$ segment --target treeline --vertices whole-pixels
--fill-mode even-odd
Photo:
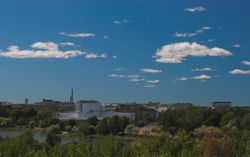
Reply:
[[[164,112],[161,112],[158,118],[158,122],[160,126],[161,126],[163,131],[165,131],[169,132],[173,134],[177,132],[179,130],[184,130],[188,132],[192,131],[197,128],[201,127],[202,125],[207,126],[212,126],[220,128],[234,128],[240,130],[245,130],[249,131],[250,129],[250,115],[249,111],[238,108],[224,109],[217,110],[213,110],[209,108],[193,107],[194,108],[190,108],[181,110],[168,110]]]
[[[10,127],[23,126],[31,128],[36,127],[45,128],[50,126],[50,125],[59,123],[59,120],[53,116],[56,111],[52,110],[36,110],[32,108],[22,108],[24,109],[16,108],[8,108],[0,107],[0,127]]]

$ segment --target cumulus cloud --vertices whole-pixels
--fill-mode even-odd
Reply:
[[[58,49],[58,44],[51,42],[37,42],[35,43],[34,43],[30,46],[33,48],[46,50],[57,51]]]
[[[236,75],[250,75],[250,70],[249,70],[235,69],[228,72],[231,74]]]
[[[175,43],[167,45],[164,45],[160,50],[159,48],[155,54],[154,58],[156,58],[156,62],[165,63],[182,63],[186,58],[187,57],[197,57],[216,56],[228,56],[232,55],[232,53],[228,51],[218,47],[210,48],[204,45],[199,44],[195,42],[191,43],[187,42],[182,42],[178,43]]]
[[[194,79],[211,79],[211,76],[205,75],[204,74],[197,76],[191,78]]]
[[[96,35],[93,33],[73,33],[59,32],[59,34],[64,36],[78,38],[95,37]]]
[[[85,58],[88,59],[103,58],[106,58],[107,56],[105,53],[101,54],[93,53],[89,53],[85,55]]]
[[[213,78],[212,77],[208,75],[203,74],[201,75],[190,77],[182,77],[176,79],[180,81],[194,80],[205,80]]]
[[[196,6],[196,7],[183,9],[185,10],[183,11],[195,13],[196,12],[202,12],[206,10],[204,7],[200,6]]]
[[[0,51],[0,57],[17,58],[21,59],[30,58],[61,58],[65,59],[78,56],[85,55],[89,53],[83,51],[77,50],[71,50],[65,51],[59,50],[59,47],[57,43],[51,42],[36,42],[31,45],[31,49],[24,50],[20,50],[18,46],[14,45],[8,47],[6,51]]]
[[[160,82],[159,80],[148,80],[147,83],[152,84],[156,84]]]
[[[192,69],[190,70],[196,72],[205,71],[214,71],[214,69],[207,67],[203,68],[198,68]]]
[[[59,45],[63,44],[62,43],[58,44],[53,42],[36,42],[32,44],[30,49],[23,50],[19,49],[19,47],[15,45],[10,46],[4,51],[0,51],[0,57],[15,58],[20,59],[39,58],[58,58],[65,59],[80,56],[86,56],[84,57],[88,59],[93,58],[105,58],[108,56],[105,54],[100,54],[100,55],[96,53],[91,53],[79,50],[70,50],[64,51],[59,49]],[[65,44],[71,46],[71,43],[67,43]]]
[[[232,47],[236,48],[240,48],[240,44],[236,44],[232,45]]]
[[[246,65],[250,65],[250,61],[248,61],[244,60],[243,62],[242,60],[242,64]]]
[[[161,73],[163,71],[161,70],[156,69],[144,68],[146,69],[141,69],[142,72],[147,73]]]

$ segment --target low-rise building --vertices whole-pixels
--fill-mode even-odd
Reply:
[[[213,102],[212,105],[212,109],[227,109],[232,107],[232,103],[228,101],[215,101],[217,102]]]
[[[157,128],[157,124],[154,123],[150,123],[148,124],[143,127],[139,128],[138,134],[141,135],[151,135],[152,136],[157,134],[155,132],[154,134],[154,130]]]
[[[170,105],[167,104],[163,104],[156,106],[156,109],[154,109],[158,112],[163,112],[168,110],[168,106]]]
[[[25,105],[24,103],[23,107],[38,109],[50,109],[59,110],[66,111],[70,111],[74,110],[74,105],[73,103],[65,102],[56,101],[47,99],[43,99],[43,101],[41,102],[37,102],[33,104],[31,104]]]
[[[181,109],[186,109],[194,106],[193,105],[192,103],[173,103],[175,104],[170,104],[168,107],[168,109],[176,110]]]

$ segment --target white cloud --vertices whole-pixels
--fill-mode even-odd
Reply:
[[[132,78],[128,80],[130,81],[128,82],[141,82],[145,80],[146,79],[136,78]]]
[[[113,21],[113,23],[118,25],[123,24],[124,24],[131,22],[125,19],[123,20],[117,20]]]
[[[232,53],[228,51],[221,48],[216,47],[212,48],[208,48],[207,46],[203,45],[201,45],[195,42],[191,43],[187,42],[182,42],[178,43],[175,43],[167,45],[165,45],[160,49],[156,51],[154,58],[156,58],[156,62],[165,63],[182,63],[188,56],[197,57],[216,56],[228,56],[232,55]]]
[[[141,76],[136,74],[134,75],[129,75],[115,74],[110,74],[109,77],[116,78],[125,78],[134,79],[142,77]]]
[[[205,71],[214,71],[214,69],[207,67],[203,68],[198,68],[192,69],[190,70],[196,72]]]
[[[242,64],[246,65],[250,65],[250,61],[245,61],[247,60],[243,61],[242,60]]]
[[[206,41],[211,42],[215,41],[213,40],[215,39],[209,39]]]
[[[207,26],[203,26],[205,27],[202,27],[196,30],[196,32],[192,33],[179,33],[177,32],[173,35],[176,37],[182,38],[193,37],[199,35],[199,34],[205,32],[203,31],[207,31],[213,28],[208,26]]]
[[[131,74],[133,75],[129,74],[126,75],[122,74],[112,74],[108,75],[108,76],[115,79],[126,79],[129,81],[127,82],[136,83],[137,86],[140,82],[144,82],[145,81],[144,77],[138,74]]]
[[[194,79],[211,79],[211,76],[205,75],[204,74],[197,76],[191,78]]]
[[[115,24],[120,24],[122,22],[118,21],[116,21],[116,20],[112,22]]]
[[[199,33],[203,33],[205,31],[213,29],[211,28],[213,27],[205,26],[200,28],[195,32]]]
[[[156,69],[144,68],[146,69],[141,69],[142,72],[147,73],[161,73],[163,71],[161,70]]]
[[[108,56],[104,53],[99,55],[100,54],[94,53],[89,53],[85,55],[85,58],[90,59],[101,58],[105,58]]]
[[[96,35],[92,33],[73,33],[59,32],[60,35],[63,35],[69,37],[82,38],[91,37],[95,37]]]
[[[190,79],[186,77],[179,77],[181,78],[177,78],[177,80],[181,81],[185,81]]]
[[[148,88],[154,88],[156,86],[153,84],[148,84],[150,85],[146,85],[143,87]]]
[[[232,45],[232,47],[236,48],[240,48],[240,44],[236,44]]]
[[[180,81],[194,80],[202,80],[211,79],[212,77],[208,75],[203,74],[201,75],[190,77],[182,77],[176,79]]]
[[[177,37],[182,37],[183,38],[196,36],[198,34],[196,33],[180,33],[176,32],[174,36]]]
[[[198,7],[188,8],[184,9],[184,11],[195,13],[196,12],[202,12],[206,10],[205,8],[201,6],[196,6]]]
[[[156,84],[160,82],[159,80],[148,80],[147,83],[154,84]]]
[[[78,56],[85,55],[88,53],[83,51],[77,50],[71,50],[65,51],[59,50],[59,47],[57,43],[51,42],[36,42],[31,45],[31,49],[24,50],[20,50],[18,46],[14,45],[8,47],[6,51],[0,51],[0,57],[17,58],[21,59],[32,58],[61,58],[65,59]]]
[[[116,68],[115,71],[120,71],[124,70],[124,68]]]
[[[239,75],[250,75],[250,70],[243,70],[239,69],[235,69],[231,71],[229,71],[230,74]]]
[[[35,43],[34,43],[30,46],[33,48],[46,50],[57,51],[58,49],[58,44],[51,42],[37,42]]]
[[[62,46],[74,46],[74,43],[70,42],[63,42],[59,44]]]

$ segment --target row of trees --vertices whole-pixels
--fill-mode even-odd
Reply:
[[[247,111],[236,108],[229,109],[225,110],[212,110],[207,108],[203,108],[193,107],[195,108],[191,108],[183,110],[168,110],[159,114],[158,122],[164,131],[167,131],[174,134],[176,131],[180,130],[184,130],[188,132],[192,131],[197,128],[201,127],[202,125],[209,126],[219,127],[220,128],[233,127],[237,128],[241,130],[250,130],[250,113]]]
[[[26,108],[22,109],[16,108],[0,108],[0,118],[1,116],[0,123],[0,127],[10,127],[23,126],[31,128],[36,127],[45,128],[53,124],[55,124],[59,123],[59,120],[53,117],[55,116],[53,114],[57,111],[49,110],[36,110],[32,108]]]

